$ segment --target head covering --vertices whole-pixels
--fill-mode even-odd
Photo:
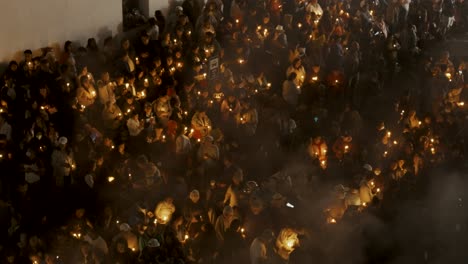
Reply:
[[[191,191],[190,194],[190,198],[192,199],[199,198],[200,196],[200,194],[198,190],[195,189]]]
[[[120,231],[127,232],[131,231],[131,229],[130,225],[126,223],[122,223],[119,227]]]
[[[284,31],[284,29],[282,25],[277,25],[275,29],[277,31],[285,32]]]
[[[370,172],[373,170],[372,166],[369,164],[365,164],[363,167],[364,169]]]
[[[175,9],[177,11],[183,11],[183,7],[181,6],[176,6]]]
[[[69,140],[65,137],[60,137],[58,140],[59,144],[62,145],[66,145],[68,141]]]
[[[151,248],[155,248],[160,246],[160,244],[158,240],[154,238],[153,238],[149,240],[147,246]]]
[[[274,200],[281,200],[285,198],[279,193],[275,193],[272,198]]]

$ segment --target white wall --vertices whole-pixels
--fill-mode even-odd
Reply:
[[[37,50],[45,46],[62,47],[65,40],[78,41],[85,45],[88,37],[95,37],[97,41],[102,41],[105,37],[119,33],[121,30],[122,16],[122,4],[121,0],[15,0],[11,1],[5,0],[0,0],[0,39],[0,62],[5,62],[14,58],[20,60],[23,50],[28,49],[32,49],[35,56],[41,53]]]
[[[139,7],[143,15],[150,17],[150,16],[154,16],[154,12],[157,10],[161,10],[165,16],[166,14],[167,16],[167,12],[170,6],[176,2],[180,4],[184,1],[182,0],[139,0]]]

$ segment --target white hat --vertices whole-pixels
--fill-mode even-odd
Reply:
[[[190,194],[190,198],[195,198],[195,197],[199,198],[200,196],[200,194],[198,190],[195,189],[191,191]]]
[[[183,11],[183,7],[181,6],[177,6],[174,8],[178,11]]]
[[[363,167],[364,169],[368,171],[372,171],[373,169],[371,165],[369,164],[365,164]]]
[[[131,231],[131,226],[130,228],[129,224],[125,223],[122,223],[119,227],[120,231],[127,232]]]
[[[277,25],[275,29],[277,31],[284,31],[284,29],[282,25]]]
[[[69,140],[65,137],[60,137],[58,140],[59,144],[64,145],[66,145],[68,141]]]
[[[149,240],[147,246],[153,248],[159,247],[160,245],[159,241],[157,239],[153,238]]]

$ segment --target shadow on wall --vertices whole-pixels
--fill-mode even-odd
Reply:
[[[134,30],[127,32],[123,32],[123,25],[121,22],[116,29],[116,34],[114,35],[112,31],[109,27],[103,27],[98,30],[96,36],[88,36],[84,35],[80,36],[78,40],[71,40],[75,45],[75,49],[81,46],[86,47],[88,38],[94,37],[100,47],[102,47],[105,39],[109,37],[112,37],[115,43],[118,44],[122,38],[127,37],[132,38],[135,34],[136,30]],[[44,54],[43,51],[46,48],[52,48],[55,54],[56,59],[59,60],[62,52],[64,43],[52,42],[47,47],[43,47],[35,49],[31,49],[34,57],[42,56]],[[23,60],[23,56],[24,50],[18,50],[9,58],[6,56],[0,64],[0,77],[8,66],[9,62],[13,60],[17,61],[18,63]],[[138,30],[142,28],[137,29]]]

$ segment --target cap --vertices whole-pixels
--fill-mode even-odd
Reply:
[[[69,140],[65,137],[60,137],[58,140],[59,144],[62,145],[66,145],[68,141]]]
[[[159,247],[160,245],[159,241],[157,239],[153,238],[149,240],[147,246],[153,248]]]
[[[275,193],[272,198],[274,200],[280,200],[284,199],[284,195],[283,197],[280,193]]]
[[[120,231],[127,232],[131,231],[131,226],[130,228],[129,224],[125,223],[122,223],[119,227]]]
[[[277,25],[275,29],[277,31],[284,31],[284,29],[282,25]]]
[[[193,198],[200,197],[200,194],[198,190],[194,189],[195,190],[192,190],[190,194],[190,198]]]
[[[370,172],[373,170],[372,166],[369,164],[365,164],[363,167],[364,169]]]

